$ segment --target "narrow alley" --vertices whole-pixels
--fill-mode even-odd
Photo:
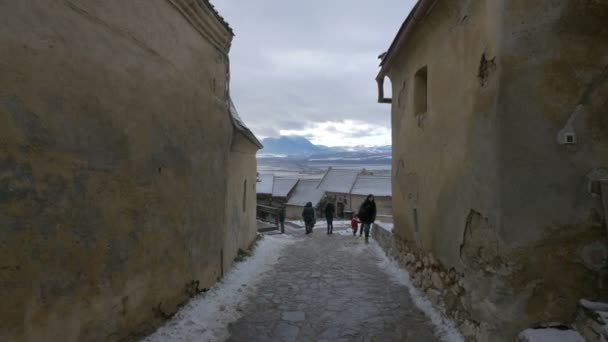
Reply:
[[[213,339],[235,341],[456,341],[461,337],[444,322],[432,322],[415,304],[405,284],[399,280],[399,270],[389,262],[374,241],[366,245],[363,237],[354,237],[349,229],[339,228],[329,237],[322,226],[318,224],[311,236],[304,235],[303,230],[289,229],[285,237],[293,239],[277,255],[275,264],[264,269],[261,276],[249,283],[237,284],[248,280],[241,276],[233,288],[240,292],[245,287],[249,290],[240,300],[220,305],[222,311],[233,311],[236,315],[229,315],[232,322],[205,322],[204,319],[218,319],[214,315],[201,319],[195,312],[215,312],[207,300],[194,301],[185,311],[147,340],[151,342],[167,339],[182,341],[198,341]],[[208,325],[227,323],[226,331],[216,330],[212,338]],[[261,245],[250,259],[257,259],[267,246]],[[220,289],[236,281],[230,279],[218,285]],[[269,236],[262,241],[266,243],[278,237]],[[197,331],[206,335],[203,339],[197,338]],[[247,272],[237,266],[234,273]],[[429,310],[434,311],[426,302]]]

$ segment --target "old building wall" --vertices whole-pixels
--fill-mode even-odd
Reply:
[[[479,76],[481,64],[496,57],[499,31],[500,5],[494,1],[439,1],[430,13],[416,25],[416,32],[397,52],[394,64],[387,70],[392,86],[393,189],[392,193],[396,233],[421,249],[433,252],[446,266],[461,269],[459,244],[454,242],[463,240],[467,216],[472,208],[488,214],[493,222],[498,222],[499,212],[495,193],[497,186],[496,172],[495,111],[497,89],[495,69],[490,66],[482,80]]]
[[[601,255],[605,255],[605,220],[599,196],[589,193],[599,189],[589,178],[606,177],[607,141],[605,131],[606,106],[608,97],[608,3],[601,1],[473,1],[461,3],[438,1],[429,14],[416,24],[415,32],[399,50],[401,54],[387,71],[392,83],[393,166],[393,204],[395,208],[395,249],[413,275],[413,281],[460,323],[465,335],[479,340],[510,341],[521,330],[539,322],[568,322],[573,319],[577,298],[606,296],[598,287],[599,269],[603,267]]]
[[[259,148],[239,131],[234,132],[228,164],[228,174],[226,204],[226,228],[223,251],[224,263],[222,271],[225,272],[230,268],[239,249],[247,250],[255,240],[257,234],[256,213],[256,174],[257,168],[256,153]]]
[[[303,206],[287,205],[286,208],[286,219],[289,220],[300,220],[303,219],[301,215],[304,208]]]
[[[304,210],[304,206],[286,205],[286,220],[302,220],[302,211]],[[320,220],[325,220],[325,212],[324,201],[318,204],[315,208],[315,213],[317,222],[320,222]]]
[[[232,129],[225,97],[227,58],[177,11],[173,1],[159,0],[129,2],[81,0],[51,1],[5,1],[0,4],[0,246],[0,340],[17,341],[97,341],[120,340],[154,328],[191,295],[212,285],[221,274],[220,248],[224,235],[227,163]],[[213,35],[219,42],[230,35],[218,22]],[[217,22],[208,14],[207,26]]]
[[[509,305],[515,323],[514,330],[539,321],[572,321],[579,297],[598,297],[598,270],[603,266],[602,261],[588,262],[592,253],[606,254],[605,248],[590,247],[600,242],[605,243],[606,236],[605,221],[600,196],[591,195],[588,175],[599,169],[608,169],[608,27],[608,2],[592,0],[567,1],[505,1],[501,42],[498,66],[501,70],[499,100],[497,112],[499,171],[499,191],[501,210],[500,225],[487,225],[486,229],[499,243],[499,257],[494,260],[498,273],[508,273],[507,287],[522,299]],[[494,315],[496,310],[487,310],[483,315]],[[507,301],[497,294],[496,302]]]

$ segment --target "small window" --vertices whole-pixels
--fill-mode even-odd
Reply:
[[[415,77],[414,100],[414,115],[416,116],[423,115],[427,113],[428,105],[428,71],[426,66],[416,72]]]
[[[247,196],[247,180],[244,180],[243,193],[243,212],[247,211],[246,210]]]

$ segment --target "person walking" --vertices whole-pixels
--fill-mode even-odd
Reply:
[[[376,216],[376,206],[373,195],[369,194],[366,199],[361,205],[358,214],[359,218],[361,221],[360,237],[365,232],[365,242],[368,243],[369,235],[371,227],[375,220]]]
[[[307,234],[309,234],[313,232],[313,228],[315,223],[315,211],[312,205],[312,202],[307,202],[302,212],[302,217],[305,223],[306,233]]]
[[[279,218],[280,230],[282,234],[285,232],[285,223],[286,209],[284,205],[279,211]]]
[[[358,218],[357,214],[353,214],[353,216],[351,220],[351,227],[353,231],[353,236],[356,236],[358,228],[359,221]]]
[[[333,221],[335,210],[334,204],[330,202],[326,205],[325,209],[325,213],[327,224],[327,234],[329,235],[333,234]]]

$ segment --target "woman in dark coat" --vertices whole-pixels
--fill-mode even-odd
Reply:
[[[369,235],[371,227],[375,220],[376,216],[376,206],[373,195],[371,193],[361,205],[358,214],[359,218],[361,222],[360,237],[365,231],[365,242],[368,243]]]
[[[315,210],[312,205],[312,202],[308,202],[305,206],[302,213],[302,217],[305,223],[306,230],[306,234],[312,233],[315,222]]]

